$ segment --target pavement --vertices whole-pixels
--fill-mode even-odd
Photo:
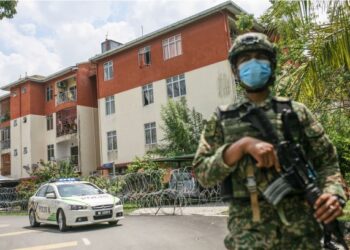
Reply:
[[[129,214],[132,215],[192,215],[213,216],[227,216],[228,210],[228,205],[216,205],[214,206],[197,206],[175,207],[171,207],[149,208],[141,208],[136,210]]]

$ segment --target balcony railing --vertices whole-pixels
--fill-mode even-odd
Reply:
[[[77,97],[76,93],[76,89],[70,89],[70,90],[62,92],[59,92],[57,96],[57,104],[60,104],[68,102],[76,101]]]
[[[9,139],[7,140],[0,141],[1,149],[2,150],[9,149],[10,147],[10,140]]]
[[[76,119],[66,119],[64,120],[58,120],[57,125],[56,123],[57,129],[57,137],[69,134],[72,134],[77,133],[77,126]]]

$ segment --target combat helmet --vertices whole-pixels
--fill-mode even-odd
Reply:
[[[243,52],[254,51],[261,51],[267,54],[271,61],[271,65],[274,70],[276,67],[276,49],[274,45],[270,42],[265,34],[253,32],[251,32],[239,36],[235,39],[233,44],[229,51],[228,59],[231,65],[234,67],[238,56]]]

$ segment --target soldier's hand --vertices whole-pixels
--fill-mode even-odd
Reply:
[[[245,141],[245,143],[243,143],[243,150],[244,154],[249,154],[257,161],[256,166],[262,168],[266,168],[275,167],[277,171],[280,171],[280,166],[276,152],[273,145],[264,141],[250,137],[244,137]]]
[[[314,215],[317,220],[317,221],[326,223],[327,224],[331,222],[339,216],[343,215],[343,211],[341,206],[336,196],[333,195],[328,193],[324,193],[317,199],[314,205],[315,212]]]

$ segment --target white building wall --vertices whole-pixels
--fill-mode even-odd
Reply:
[[[136,88],[114,95],[116,114],[106,115],[105,108],[105,97],[98,100],[99,110],[100,142],[101,152],[101,162],[102,164],[114,161],[116,163],[123,163],[132,161],[137,156],[143,156],[146,151],[145,143],[144,124],[151,122],[156,122],[157,136],[157,142],[161,143],[162,136],[160,111],[161,105],[165,105],[168,100],[166,86],[166,79],[153,82],[154,103],[143,107],[142,96],[142,87]],[[189,107],[193,107],[207,119],[215,110],[218,105],[226,104],[234,101],[236,96],[236,92],[230,67],[227,60],[188,72],[184,72],[186,84],[186,97]],[[118,152],[107,152],[107,132],[117,130],[117,134]]]
[[[36,164],[41,160],[39,159],[44,159],[44,141],[45,137],[46,121],[45,116],[33,115],[28,115],[12,120],[11,121],[11,177],[18,178],[24,178],[30,176],[23,167],[26,166],[31,170],[32,164]],[[17,151],[17,155],[13,154],[16,149]],[[23,151],[26,147],[28,152]],[[16,120],[17,125],[13,126]]]
[[[16,178],[20,178],[22,175],[23,169],[24,168],[20,167],[22,164],[22,156],[21,152],[22,144],[21,135],[22,131],[20,127],[20,125],[21,117],[10,121],[11,125],[10,133],[11,143],[11,177]],[[15,150],[17,150],[17,156],[14,154]]]
[[[46,150],[45,139],[47,138],[46,133],[46,116],[36,115],[29,115],[31,116],[27,116],[30,123],[28,124],[28,128],[30,135],[28,139],[31,140],[25,143],[29,143],[30,147],[28,151],[31,158],[29,162],[25,163],[27,164],[31,167],[32,164],[37,164],[42,160],[46,160],[45,155],[46,157],[45,148]]]
[[[97,108],[93,108],[84,106],[77,106],[78,130],[78,138],[79,156],[80,154],[79,161],[81,168],[82,175],[85,176],[89,175],[91,172],[95,171],[100,164],[99,153],[99,143],[98,132],[97,117],[98,115]]]

